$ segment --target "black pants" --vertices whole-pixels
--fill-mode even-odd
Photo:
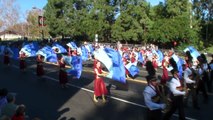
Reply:
[[[170,110],[166,113],[165,112],[165,117],[164,115],[163,120],[170,120],[170,119],[173,114],[178,109],[179,116],[179,120],[185,120],[184,106],[183,99],[183,95],[179,95],[181,96],[173,96],[172,99],[171,106]]]
[[[189,88],[190,89],[187,95],[184,100],[184,103],[187,107],[189,96],[191,96],[192,97],[193,107],[198,107],[197,96],[196,92],[196,88],[194,88],[194,84],[187,84],[187,88]]]
[[[208,92],[212,92],[212,87],[213,75],[213,70],[211,70],[209,77],[210,75],[210,77],[207,83]]]
[[[208,100],[208,96],[206,91],[205,84],[204,80],[199,80],[196,92],[198,95],[199,91],[201,91],[204,98],[204,101],[207,101]]]
[[[161,120],[162,114],[161,110],[159,109],[155,110],[151,110],[147,109],[147,119],[145,120]]]

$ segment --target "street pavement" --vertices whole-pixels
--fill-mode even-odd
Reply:
[[[144,77],[147,73],[141,69],[141,75],[134,80],[128,80],[126,84],[118,83],[108,79],[105,79],[106,84],[112,83],[117,87],[111,87],[110,90],[111,95],[109,95],[107,99],[107,103],[103,103],[100,99],[98,103],[93,103],[93,83],[94,75],[92,72],[92,66],[84,67],[84,71],[80,79],[75,79],[69,78],[69,88],[63,89],[59,86],[58,79],[58,67],[54,65],[50,64],[45,64],[45,74],[44,79],[38,79],[35,73],[36,64],[31,58],[28,62],[28,70],[24,73],[20,72],[19,67],[18,61],[12,61],[11,66],[4,66],[0,60],[0,88],[7,88],[11,92],[16,92],[16,104],[25,104],[27,108],[26,109],[26,113],[29,117],[28,116],[28,120],[30,120],[34,117],[38,117],[44,120],[70,120],[74,119],[79,120],[145,120],[146,113],[146,109],[144,105],[143,97],[142,92],[145,86],[145,81]],[[209,96],[209,103],[205,105],[202,101],[202,95],[199,95],[199,104],[202,110],[196,110],[191,107],[191,103],[189,103],[189,107],[185,109],[187,118],[189,120],[212,120],[213,118],[212,110],[213,104],[212,100],[213,98],[211,93]],[[176,114],[172,116],[172,120],[178,120],[178,115]]]

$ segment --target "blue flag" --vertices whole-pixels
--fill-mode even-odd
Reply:
[[[157,50],[157,52],[159,56],[159,61],[162,62],[163,58],[164,58],[163,53],[159,50]]]
[[[46,46],[44,47],[37,52],[36,54],[40,54],[40,55],[44,56],[44,61],[55,63],[57,63],[57,56],[50,46]]]
[[[123,63],[122,58],[118,51],[115,50],[111,48],[107,48],[103,49],[99,49],[99,50],[94,52],[95,57],[105,65],[109,71],[109,74],[107,76],[108,78],[124,83],[126,83],[125,69]]]
[[[4,51],[5,47],[6,46],[2,45],[0,47],[0,54],[3,55],[4,55]]]
[[[129,71],[130,75],[134,77],[134,76],[139,74],[140,71],[138,67],[134,65],[130,62],[131,63],[129,63],[125,66],[128,71]]]
[[[178,70],[179,72],[179,76],[181,80],[182,78],[183,70],[182,65],[184,64],[184,60],[181,58],[179,58],[179,60],[177,64]]]
[[[174,54],[173,53],[172,57],[176,63],[177,64],[177,68],[180,79],[182,79],[182,75],[183,71],[182,65],[184,64],[184,60],[176,55]]]
[[[12,58],[16,60],[18,60],[19,56],[19,49],[15,47],[11,47],[11,49],[13,53]]]
[[[94,51],[94,46],[93,48],[92,44],[90,44],[88,45],[91,53],[92,55]]]
[[[143,60],[143,56],[141,52],[138,52],[138,61],[141,63],[143,63],[144,59]]]
[[[27,57],[32,57],[36,56],[37,51],[39,50],[39,46],[37,42],[31,42],[33,43],[26,44],[22,47],[20,51],[24,52],[25,53]]]
[[[113,64],[112,65],[111,70],[110,68],[109,73],[108,77],[114,80],[124,83],[126,83],[125,68],[123,63],[122,58],[119,52],[111,48],[106,48],[104,49],[107,54],[111,59]]]
[[[64,60],[66,64],[72,66],[71,61],[72,61],[72,57],[70,56],[63,55]]]
[[[81,56],[83,61],[89,60],[87,59],[89,58],[88,51],[85,46],[81,46],[82,56]]]
[[[74,50],[75,49],[77,49],[77,45],[73,42],[69,42],[68,44],[67,42],[67,46]]]
[[[80,56],[72,56],[71,65],[72,65],[71,69],[69,69],[68,68],[67,73],[70,74],[75,77],[79,79],[81,75],[82,71],[82,60]]]
[[[198,56],[200,56],[200,53],[192,46],[187,47],[185,50],[184,48],[184,52],[189,51],[191,55],[194,59],[197,59]]]
[[[53,49],[55,50],[56,49],[59,51],[56,53],[66,53],[67,51],[63,46],[57,43],[53,43],[52,48]]]

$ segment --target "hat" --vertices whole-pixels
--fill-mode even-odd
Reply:
[[[171,72],[173,76],[175,73],[178,73],[178,70],[176,69],[172,69]]]
[[[157,81],[157,78],[154,76],[152,76],[148,75],[147,77],[146,75],[147,82],[156,81]]]

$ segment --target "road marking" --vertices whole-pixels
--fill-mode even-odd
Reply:
[[[119,101],[132,105],[144,108],[148,108],[147,107],[141,104],[136,103],[126,100],[112,96],[108,96],[109,98]],[[76,85],[69,83],[66,84],[72,87],[80,89],[84,91],[91,92],[89,93],[94,93],[94,91],[83,87],[80,87]],[[44,77],[51,80],[55,82],[59,82],[59,80],[48,76],[44,75]],[[196,120],[196,119],[188,117],[185,118],[188,120]],[[20,68],[18,66],[14,65],[12,65],[12,67],[16,68]],[[177,114],[172,114],[174,115],[172,116],[179,117]],[[33,74],[36,74],[34,71]]]
[[[126,80],[139,83],[146,84],[147,84],[147,81],[145,80],[141,80],[137,79],[127,78]],[[92,73],[93,73],[95,72],[87,69],[85,69],[87,70],[83,69],[82,71]],[[45,62],[45,63],[50,64],[57,66],[57,64],[49,62]],[[66,68],[72,68],[70,66],[66,66]]]

